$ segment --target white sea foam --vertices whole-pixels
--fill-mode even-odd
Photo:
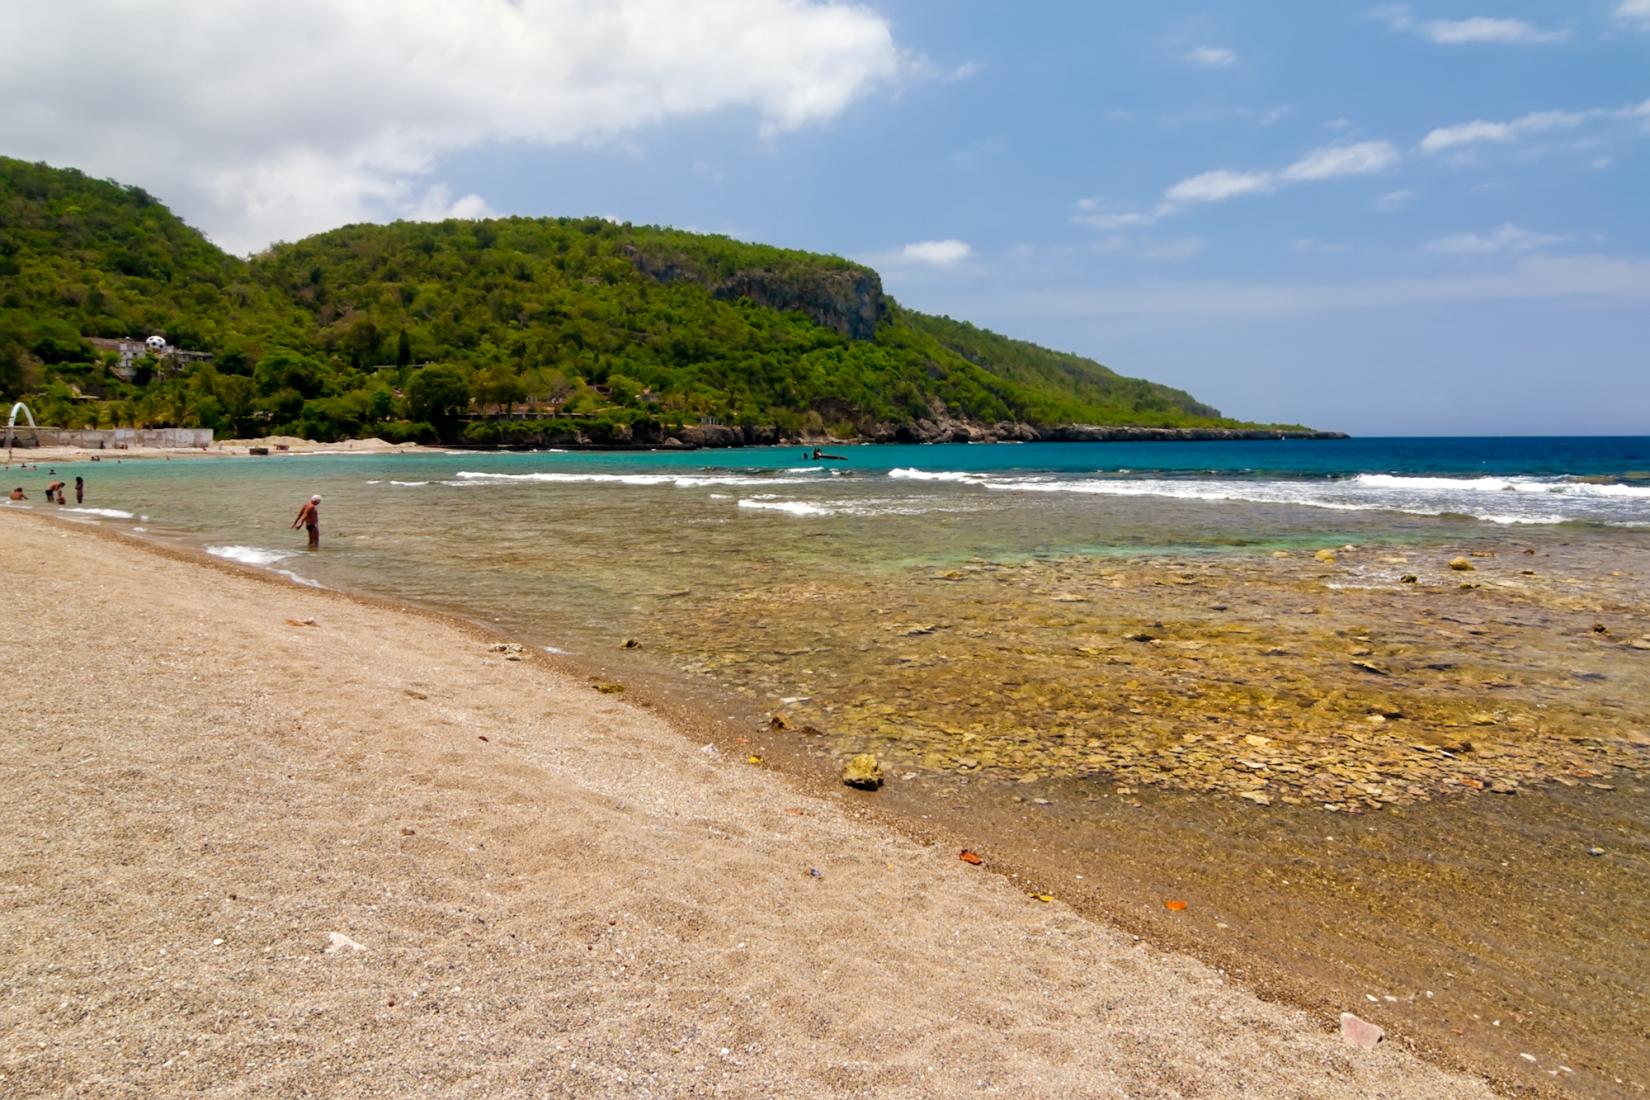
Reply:
[[[205,546],[207,554],[244,564],[259,566],[270,566],[294,556],[295,552],[240,545]]]
[[[454,476],[459,482],[504,484],[517,483],[618,484],[636,486],[672,486],[680,488],[765,486],[805,483],[810,479],[729,474],[722,475],[656,474],[622,474],[539,472],[516,474],[469,471],[459,471]]]
[[[289,570],[281,569],[277,569],[273,571],[296,583],[307,587],[320,588],[324,587],[319,581],[299,575]]]
[[[1650,502],[1650,486],[1586,482],[1565,478],[1507,477],[1456,478],[1406,476],[1377,474],[1361,474],[1350,480],[1356,484],[1372,488],[1406,491],[1437,491],[1467,493],[1501,493],[1510,492],[1578,497],[1599,497],[1633,499]]]
[[[780,500],[777,494],[757,494],[738,500],[738,508],[775,511],[806,517],[831,516],[872,517],[881,516],[915,516],[938,512],[973,511],[970,505],[917,496],[881,498],[836,498],[819,501]]]
[[[1623,526],[1650,526],[1650,495],[1636,487],[1599,485],[1555,479],[1511,478],[1406,478],[1387,475],[1362,475],[1348,479],[1255,480],[1225,479],[1052,478],[1048,477],[1002,478],[983,483],[985,489],[1002,492],[1065,493],[1121,497],[1158,497],[1189,500],[1284,504],[1343,511],[1390,511],[1429,516],[1462,515],[1501,525],[1552,525],[1576,520]],[[1602,489],[1631,489],[1628,493],[1591,491]]]
[[[429,485],[429,481],[404,481],[392,480],[388,483],[393,486],[408,487],[421,487]]]
[[[65,508],[68,512],[112,518],[127,519],[134,518],[134,513],[117,509],[88,507]]]
[[[769,510],[778,511],[797,516],[824,516],[834,514],[832,509],[816,504],[801,501],[769,500],[744,498],[738,501],[738,507],[746,509]]]
[[[889,471],[889,478],[909,480],[984,484],[994,479],[984,475],[960,471],[931,471],[912,468],[896,468]]]

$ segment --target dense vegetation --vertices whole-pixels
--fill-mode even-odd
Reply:
[[[207,426],[224,435],[295,434],[328,440],[353,435],[502,442],[573,436],[594,440],[654,439],[678,425],[719,422],[773,435],[844,434],[945,416],[976,423],[1231,426],[1182,391],[1119,376],[1096,363],[901,308],[883,295],[875,272],[840,259],[597,219],[510,219],[350,226],[242,259],[224,254],[142,190],[0,157],[0,398],[26,398],[43,422],[66,426]],[[127,371],[86,337],[142,337],[162,333],[174,346],[212,353],[213,362],[184,364],[146,358]]]

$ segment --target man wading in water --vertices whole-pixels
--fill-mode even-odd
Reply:
[[[318,505],[321,500],[320,495],[313,495],[301,508],[291,527],[295,530],[301,526],[307,528],[308,538],[308,548],[313,549],[318,549]]]

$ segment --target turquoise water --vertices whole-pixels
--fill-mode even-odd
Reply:
[[[65,517],[120,527],[282,572],[298,581],[409,598],[505,624],[550,644],[575,649],[644,626],[665,602],[715,603],[806,578],[828,585],[976,559],[1006,562],[1071,555],[1114,558],[1146,554],[1256,553],[1325,543],[1450,541],[1497,530],[1558,537],[1582,527],[1637,539],[1650,520],[1650,438],[1622,439],[1423,439],[1160,444],[1061,444],[832,447],[843,461],[816,461],[800,446],[703,451],[337,455],[60,464],[56,477],[88,479],[86,510],[62,508]],[[289,523],[310,493],[322,494],[322,549],[310,555]],[[40,508],[47,472],[14,469],[6,475],[26,488]]]

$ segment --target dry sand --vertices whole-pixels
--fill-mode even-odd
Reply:
[[[857,818],[855,794],[808,796],[782,776],[701,744],[647,710],[535,660],[504,661],[479,633],[442,620],[241,574],[44,517],[0,512],[0,595],[9,613],[0,766],[5,812],[0,838],[0,1094],[12,1096],[977,1096],[1488,1097],[1482,1083],[1437,1071],[1390,1040],[1370,1053],[1345,1046],[1328,1021],[1262,1001],[1205,966],[1024,895],[1006,879]],[[332,932],[363,945],[328,953]]]
[[[0,451],[0,464],[14,468],[18,466],[89,461],[94,457],[102,461],[141,459],[200,458],[246,456],[252,447],[266,447],[271,453],[310,454],[351,454],[376,455],[433,449],[414,443],[395,444],[375,437],[324,443],[293,436],[216,440],[207,448],[133,446],[122,449],[96,449],[73,446],[14,447],[8,456]]]

